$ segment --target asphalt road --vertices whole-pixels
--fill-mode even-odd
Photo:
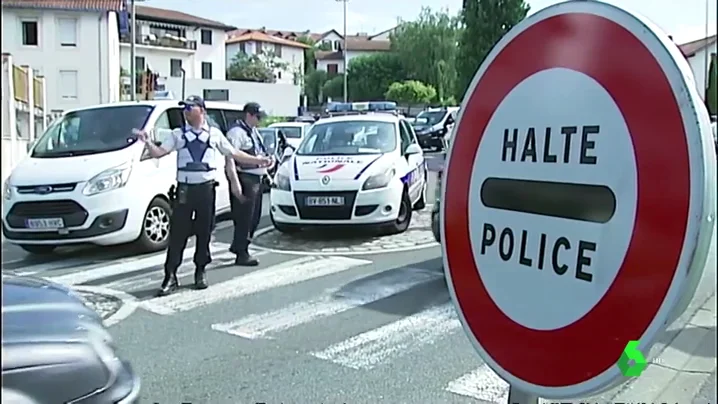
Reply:
[[[73,286],[104,314],[123,356],[130,360],[142,378],[144,403],[236,404],[241,403],[506,403],[508,386],[484,365],[464,335],[453,308],[443,276],[440,247],[430,239],[427,212],[417,214],[406,234],[379,238],[375,234],[340,231],[289,238],[267,230],[260,231],[253,250],[262,262],[258,268],[233,267],[231,255],[227,251],[231,229],[219,224],[212,244],[214,261],[209,270],[210,288],[202,292],[189,289],[193,268],[189,251],[179,272],[185,289],[164,299],[153,297],[162,277],[163,253],[133,256],[127,247],[69,250],[53,261],[27,260],[19,253],[8,255],[3,245],[3,268],[20,273],[31,273]],[[688,320],[715,294],[715,235],[711,257],[696,295],[685,314],[666,331],[651,353],[659,356],[676,338],[678,331],[687,329]],[[693,404],[702,404],[701,398],[716,394],[710,371],[702,379],[692,379],[674,389],[696,391]],[[602,394],[590,402],[613,402],[632,387],[630,383]],[[715,359],[715,347],[695,353],[685,341],[673,347],[686,354]],[[648,401],[647,390],[664,387],[650,386],[631,392],[634,401]],[[710,334],[715,341],[715,325]],[[269,225],[264,217],[262,227]]]

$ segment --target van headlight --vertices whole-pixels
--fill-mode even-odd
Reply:
[[[291,191],[291,182],[289,176],[285,174],[281,173],[278,173],[275,175],[274,182],[278,190],[287,191]]]
[[[9,178],[3,185],[3,196],[4,200],[8,200],[12,199],[13,193],[13,188],[9,183]]]
[[[392,168],[382,173],[377,174],[370,177],[365,181],[362,187],[362,190],[370,190],[383,188],[387,186],[394,177],[396,173],[395,169]]]
[[[129,162],[124,164],[104,171],[89,180],[82,193],[89,196],[116,189],[120,188],[126,185],[130,175],[132,166]]]

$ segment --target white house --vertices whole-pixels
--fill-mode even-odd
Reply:
[[[120,81],[118,22],[117,14],[122,5],[122,0],[2,0],[2,52],[12,54],[16,65],[31,65],[35,74],[44,76],[46,80],[47,109],[52,112],[118,100],[120,91]]]
[[[698,92],[703,99],[705,99],[708,83],[707,79],[710,66],[711,60],[716,58],[717,50],[717,35],[712,36],[687,43],[678,46],[688,61],[693,72]]]
[[[304,50],[311,47],[310,46],[292,39],[287,39],[275,34],[274,35],[260,30],[238,30],[230,34],[226,42],[226,66],[229,66],[234,58],[238,53],[249,55],[261,55],[262,57],[273,58],[287,67],[276,69],[275,74],[278,83],[288,83],[299,84],[303,76],[304,68]]]
[[[143,71],[148,68],[157,73],[162,77],[181,77],[183,68],[187,79],[225,80],[225,44],[226,32],[236,28],[218,22],[175,11],[136,5],[137,29],[135,41],[135,58],[137,71]],[[131,54],[131,35],[125,35],[120,38],[120,54],[121,66],[126,72],[130,72]]]
[[[315,53],[317,64],[316,68],[333,74],[345,72],[343,49],[343,36],[333,29],[323,34],[316,39],[317,46],[324,48],[331,47],[331,50],[319,51]],[[389,35],[393,29],[387,30],[375,35],[369,35],[366,33],[359,33],[356,35],[348,35],[346,39],[346,52],[347,60],[350,64],[353,58],[364,55],[380,52],[385,52],[391,50],[391,43],[389,39]]]

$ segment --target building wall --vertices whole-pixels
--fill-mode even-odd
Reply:
[[[344,67],[343,60],[339,59],[340,60],[317,60],[317,70],[329,71],[327,67],[330,64],[338,64],[338,73],[342,73],[345,71]],[[369,55],[381,51],[347,51],[347,57],[349,64],[351,64],[351,60],[359,56],[365,55]]]
[[[302,77],[304,69],[304,52],[303,48],[296,47],[282,46],[281,55],[280,60],[288,66],[284,69],[274,71],[277,77],[277,83],[288,84],[295,84],[295,74],[298,74],[297,80]],[[242,52],[242,46],[239,42],[226,45],[226,67],[229,67],[237,53]],[[254,41],[243,42],[244,46],[244,52],[248,55],[253,55],[257,53],[257,43]]]
[[[182,60],[182,65],[185,70],[186,78],[201,78],[201,65],[197,69],[193,55],[187,50],[176,49],[163,47],[155,47],[140,45],[136,45],[135,54],[136,57],[143,57],[145,60],[145,68],[149,68],[153,71],[158,73],[162,77],[170,77],[171,70],[170,69],[171,59],[177,59]],[[120,47],[120,64],[125,71],[130,72],[131,68],[131,47],[123,43]]]
[[[702,99],[704,99],[707,86],[708,69],[710,68],[711,54],[717,53],[717,44],[716,42],[698,52],[693,56],[687,59],[693,73],[698,92]],[[707,64],[706,61],[706,56],[707,58]]]
[[[197,50],[194,56],[194,70],[196,73],[195,78],[201,78],[202,68],[202,62],[208,62],[212,64],[212,80],[225,80],[226,76],[225,60],[226,58],[225,40],[226,36],[224,31],[212,29],[212,45],[203,45],[201,42],[201,29],[196,29],[193,33],[197,43]],[[187,35],[192,35],[189,31]]]
[[[204,90],[228,90],[229,102],[242,105],[248,102],[258,102],[269,115],[282,116],[296,116],[299,104],[300,94],[300,87],[290,84],[277,84],[231,81],[187,79],[185,84],[186,96],[194,94],[204,96]],[[182,97],[182,80],[178,78],[168,78],[165,82],[166,89],[173,92],[177,98]]]
[[[107,14],[84,12],[64,12],[52,10],[2,8],[2,51],[13,54],[14,63],[18,65],[31,65],[37,74],[44,75],[47,81],[47,98],[48,110],[60,111],[111,101],[111,93],[107,78],[111,75],[108,63],[111,54],[106,48],[110,34]],[[60,46],[57,25],[58,18],[73,18],[77,20],[77,47],[69,48]],[[38,21],[38,46],[23,46],[22,41],[22,24],[24,20]],[[72,89],[60,80],[60,70],[76,73],[77,83]]]

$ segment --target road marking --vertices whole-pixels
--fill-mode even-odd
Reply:
[[[123,292],[102,287],[78,285],[71,289],[78,291],[83,291],[102,295],[106,295],[114,297],[122,301],[122,305],[119,310],[103,321],[106,327],[109,327],[125,319],[135,312],[138,306],[138,300],[133,296]]]
[[[358,335],[333,345],[324,350],[310,354],[314,357],[354,369],[371,369],[384,363],[417,350],[426,345],[432,343],[454,331],[461,329],[461,325],[452,303],[448,302],[386,325]]]
[[[484,363],[482,366],[469,373],[466,374],[455,380],[450,382],[445,389],[445,391],[487,402],[496,403],[508,402],[509,385],[495,373]]]
[[[103,264],[103,260],[99,259],[87,258],[83,259],[79,258],[72,258],[68,259],[59,259],[48,262],[20,267],[10,270],[20,276],[25,276],[38,275],[50,271],[57,271],[66,269],[70,269],[78,267],[86,267],[84,268],[93,267]],[[5,265],[9,265],[9,261],[2,264]]]
[[[149,299],[141,303],[141,307],[156,314],[167,315],[190,310],[227,300],[245,296],[275,288],[286,286],[340,272],[371,263],[371,261],[355,259],[344,257],[327,257],[317,256],[296,259],[255,271],[242,276],[221,283],[215,284],[204,290],[183,290],[171,295]]]
[[[75,272],[61,276],[48,278],[51,281],[66,285],[77,285],[99,280],[112,276],[114,276],[163,265],[164,263],[166,254],[163,252],[140,258],[133,257],[128,260],[112,261],[112,264],[102,266],[89,270],[84,270],[79,272]],[[221,251],[226,251],[230,246],[225,243],[214,243],[210,245],[210,252]],[[192,257],[196,247],[185,248],[184,257]]]
[[[411,268],[401,268],[386,276],[370,280],[347,292],[335,289],[328,290],[319,297],[308,301],[296,303],[274,311],[258,314],[253,314],[233,322],[216,324],[211,325],[212,330],[224,332],[237,336],[250,339],[271,338],[271,334],[275,334],[312,321],[334,315],[392,296],[410,289],[420,284],[439,278],[439,274]]]
[[[164,276],[164,272],[159,270],[148,274],[141,274],[128,277],[115,281],[110,282],[104,285],[104,287],[131,292],[145,289],[148,285],[155,281],[160,281]],[[236,257],[234,253],[226,252],[215,254],[213,251],[212,262],[208,267],[208,271],[213,269],[211,268],[232,265]],[[192,257],[188,257],[186,261],[178,268],[177,275],[179,279],[189,276],[193,276],[195,271],[195,267],[192,261]],[[250,247],[250,253],[255,257],[259,257],[268,253],[265,252],[253,252]]]

